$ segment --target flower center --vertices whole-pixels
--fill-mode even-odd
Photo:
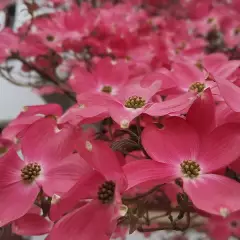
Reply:
[[[197,66],[195,67],[197,67],[202,71],[204,67],[203,66],[201,62],[202,61],[197,61],[195,65]]]
[[[214,18],[208,18],[207,20],[207,24],[208,22],[209,24],[213,22],[214,20]]]
[[[234,220],[229,224],[234,228],[238,227],[238,222],[235,220]]]
[[[185,160],[179,165],[181,166],[181,170],[185,177],[192,178],[197,178],[195,177],[199,176],[200,170],[201,170],[199,164],[192,160]]]
[[[234,34],[236,35],[240,34],[240,26],[238,27],[234,30]]]
[[[41,170],[41,166],[39,164],[35,163],[30,163],[27,165],[22,169],[21,170],[22,173],[21,174],[22,180],[28,182],[28,183],[32,183],[40,174]]]
[[[141,97],[137,96],[133,96],[131,97],[130,97],[126,100],[125,105],[126,108],[134,108],[132,109],[143,108],[141,107],[145,106],[146,101]]]
[[[102,92],[110,94],[112,91],[112,87],[110,86],[104,86],[101,90]]]
[[[46,36],[47,41],[52,42],[53,42],[55,38],[53,37],[55,36],[49,35]]]
[[[8,149],[7,148],[2,146],[2,148],[0,145],[0,156],[8,151]]]
[[[191,90],[198,93],[204,92],[203,91],[205,88],[205,84],[200,82],[196,82],[194,83],[190,86],[189,90]]]
[[[106,181],[106,182],[102,184],[99,188],[98,193],[98,198],[103,204],[107,204],[112,202],[114,198],[115,188],[115,183],[112,181]]]
[[[206,79],[204,80],[209,81],[214,81],[214,76],[210,73],[208,73],[208,75]]]

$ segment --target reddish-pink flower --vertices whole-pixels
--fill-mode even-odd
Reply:
[[[57,11],[53,13],[48,17],[34,18],[33,23],[35,28],[31,32],[30,36],[32,36],[44,45],[48,47],[57,51],[63,51],[65,42],[66,40],[68,45],[70,41],[76,41],[80,42],[84,36],[88,35],[95,25],[96,19],[87,8],[83,9],[86,10],[81,12],[77,6],[74,6],[71,10],[66,12],[64,11]],[[26,32],[27,27],[28,29],[29,21],[22,28],[21,26],[20,32]]]
[[[153,116],[161,116],[169,114],[177,114],[187,112],[187,111],[195,99],[200,96],[204,91],[209,88],[213,89],[216,88],[216,83],[212,81],[207,81],[207,74],[199,70],[196,66],[183,63],[174,63],[171,72],[163,71],[157,74],[160,74],[159,78],[163,80],[163,91],[158,92],[163,96],[167,96],[164,100],[155,103],[148,109],[146,113]],[[141,82],[143,87],[147,87],[156,79],[152,78],[147,81],[144,78]]]
[[[239,112],[240,112],[240,87],[235,84],[235,79],[228,78],[238,69],[240,65],[240,61],[234,60],[236,61],[228,61],[228,59],[223,55],[218,54],[220,55],[213,55],[213,57],[206,57],[204,63],[203,61],[203,65],[205,69],[209,75],[207,79],[213,80],[216,81],[218,89],[219,89],[220,95],[225,101],[234,111]]]
[[[33,204],[41,188],[46,195],[51,196],[54,194],[61,194],[69,190],[76,182],[81,171],[79,167],[79,155],[77,154],[70,155],[73,151],[76,138],[76,131],[71,127],[67,126],[62,129],[58,129],[55,120],[51,118],[44,118],[46,119],[41,119],[29,127],[21,142],[21,150],[24,160],[21,159],[14,149],[9,150],[0,160],[0,226],[2,226],[21,217],[29,211]]]
[[[239,237],[240,237],[240,213],[239,211],[232,214],[225,218],[213,216],[208,219],[208,221],[205,226],[208,231],[209,235],[215,240],[225,240],[232,236]]]
[[[10,56],[12,52],[14,52],[18,51],[19,44],[19,40],[17,36],[11,29],[6,28],[0,32],[0,36],[1,40],[0,45],[0,63],[4,62],[6,58]]]
[[[80,152],[84,158],[88,160],[88,162],[82,162],[82,168],[85,169],[85,173],[79,179],[78,183],[65,195],[60,199],[58,203],[52,206],[51,215],[54,219],[58,218],[62,214],[68,212],[74,208],[81,199],[89,199],[89,202],[85,205],[72,211],[63,217],[56,223],[51,232],[50,235],[51,240],[55,240],[60,239],[64,240],[69,238],[70,235],[73,240],[76,240],[82,238],[86,240],[94,240],[98,235],[98,239],[104,240],[109,239],[116,226],[116,220],[120,217],[122,205],[120,196],[127,187],[125,178],[115,153],[103,142],[91,140],[83,142],[84,144],[78,144]],[[94,231],[92,230],[92,226],[94,226]]]
[[[69,81],[72,87],[76,93],[80,95],[88,93],[91,97],[91,94],[99,94],[106,97],[112,97],[118,95],[119,93],[125,86],[128,82],[129,72],[127,63],[123,61],[119,61],[115,62],[108,58],[106,58],[99,61],[91,73],[84,69],[79,67],[75,67],[73,71]]]
[[[188,194],[194,205],[198,208],[212,214],[221,215],[226,215],[240,209],[240,196],[238,193],[240,190],[240,184],[228,178],[211,173],[228,165],[240,156],[240,151],[239,147],[240,141],[240,125],[233,123],[225,124],[216,128],[210,132],[200,136],[194,127],[192,127],[190,122],[178,117],[169,117],[163,123],[164,126],[161,130],[154,126],[149,126],[144,129],[142,136],[142,142],[144,147],[148,154],[152,157],[153,161],[147,160],[138,161],[125,165],[125,172],[128,177],[128,182],[129,186],[133,186],[145,181],[158,179],[162,182],[169,182],[177,178],[182,178],[184,191]],[[204,126],[199,118],[198,120],[200,126]],[[207,115],[203,115],[202,119],[209,117]],[[208,120],[203,122],[208,125]],[[194,109],[201,105],[195,105]],[[205,199],[201,196],[209,196]]]
[[[160,90],[161,85],[161,81],[155,81],[152,85],[147,88],[140,87],[139,80],[137,82],[127,85],[119,94],[115,99],[109,99],[108,104],[109,115],[111,116],[113,120],[119,124],[123,128],[128,128],[132,120],[141,114],[145,113],[151,115],[156,115],[153,113],[149,113],[148,110],[154,104],[152,99],[155,94]],[[144,78],[151,78],[152,76],[150,75]],[[156,78],[155,74],[154,76],[155,80]]]

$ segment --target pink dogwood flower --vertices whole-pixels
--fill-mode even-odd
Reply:
[[[124,61],[113,62],[110,58],[106,58],[99,61],[91,73],[84,69],[79,67],[75,67],[69,80],[70,83],[75,92],[80,95],[88,93],[92,95],[99,94],[103,96],[108,97],[116,96],[124,87],[128,82],[128,77],[129,73],[128,66]]]
[[[121,4],[110,6],[100,9],[99,14],[100,22],[99,26],[102,32],[107,33],[110,35],[114,34],[118,34],[124,38],[124,37],[127,33],[136,31],[140,26],[141,20],[145,20],[146,18],[146,13],[140,9],[135,8],[132,4],[126,3],[128,4]]]
[[[123,89],[115,99],[109,99],[108,103],[108,107],[109,113],[113,120],[119,124],[123,128],[128,128],[132,120],[137,117],[141,114],[145,113],[150,115],[154,115],[150,113],[149,114],[148,110],[153,104],[153,96],[160,90],[161,84],[161,81],[155,81],[149,88],[142,88],[138,82],[130,84]],[[151,75],[144,77],[147,78],[151,78]]]
[[[192,202],[199,209],[217,215],[221,215],[225,216],[232,212],[236,211],[240,209],[240,196],[238,193],[240,190],[240,184],[226,177],[214,174],[213,172],[226,166],[232,162],[240,156],[239,142],[240,140],[240,125],[233,123],[225,124],[216,128],[210,132],[201,137],[196,130],[185,119],[178,117],[169,117],[163,122],[164,127],[161,129],[151,125],[145,128],[142,135],[142,142],[145,149],[153,161],[147,160],[137,161],[124,166],[126,176],[131,175],[128,178],[128,186],[133,186],[145,181],[159,179],[162,183],[171,181],[178,178],[182,178],[184,191],[188,194]],[[209,124],[206,120],[203,124]],[[209,116],[202,116],[203,119]],[[203,198],[203,196],[208,196],[208,198]],[[202,121],[199,118],[199,123]]]
[[[48,49],[43,44],[39,42],[37,37],[31,35],[27,36],[26,37],[24,41],[20,41],[18,34],[16,34],[13,30],[8,28],[4,28],[0,33],[1,40],[0,45],[0,61],[1,63],[5,61],[7,57],[11,57],[13,53],[20,53],[21,56],[27,57],[36,56],[40,54],[46,53]]]
[[[88,162],[82,162],[82,166],[85,170],[85,174],[80,176],[79,180],[73,188],[59,200],[57,204],[52,206],[52,214],[60,211],[60,215],[69,211],[69,213],[56,222],[50,234],[50,239],[53,240],[61,239],[63,240],[68,239],[70,234],[73,240],[83,238],[86,240],[94,240],[98,235],[98,239],[105,240],[109,239],[116,226],[116,222],[121,214],[122,205],[120,197],[128,185],[115,153],[103,142],[92,140],[94,141],[86,141],[84,145],[81,144],[79,151]],[[87,204],[72,211],[74,205],[75,205],[82,199],[89,199]],[[124,215],[126,212],[126,208],[124,208]],[[92,226],[94,226],[94,231],[92,231]],[[56,214],[52,215],[56,217]]]
[[[237,46],[240,41],[240,33],[239,16],[237,15],[230,15],[232,16],[228,16],[228,18],[224,19],[223,23],[222,24],[222,30],[224,33],[224,39],[228,46],[232,47],[233,49],[236,45]]]
[[[11,29],[5,28],[0,32],[0,36],[2,40],[1,39],[0,46],[0,63],[4,62],[6,58],[10,56],[12,52],[17,51],[18,51],[19,45],[19,41],[18,37]]]
[[[215,240],[225,240],[232,236],[239,237],[240,237],[240,211],[233,213],[227,217],[225,218],[213,216],[208,219],[208,221],[205,226],[208,231],[209,235]]]
[[[174,63],[171,72],[167,73],[166,71],[161,73],[162,76],[160,78],[166,79],[167,78],[170,80],[162,82],[168,82],[169,88],[163,89],[165,90],[159,92],[160,95],[167,96],[164,100],[155,103],[147,110],[147,114],[154,116],[161,116],[169,114],[180,113],[185,111],[186,112],[197,97],[202,94],[203,91],[208,88],[213,88],[217,85],[214,82],[206,81],[206,74],[200,71],[194,66],[189,65],[184,63]],[[143,87],[147,87],[155,80],[152,77],[151,81],[142,80],[141,83]],[[173,83],[170,86],[169,82]]]
[[[147,109],[152,105],[152,97],[159,91],[161,84],[161,80],[154,82],[148,89],[140,86],[139,81],[141,77],[135,78],[129,80],[129,76],[128,65],[121,60],[114,65],[110,59],[103,59],[98,62],[94,71],[90,73],[82,69],[76,69],[76,72],[70,80],[72,86],[78,94],[78,101],[80,104],[80,108],[76,107],[70,109],[72,116],[78,117],[84,118],[98,116],[98,115],[102,116],[107,111],[108,115],[122,127],[127,128],[132,120],[136,117],[145,112],[147,113]],[[158,75],[156,74],[150,74],[143,77],[147,79],[152,78],[157,79]],[[68,111],[64,117],[71,118]],[[88,84],[85,83],[87,78]]]
[[[40,42],[44,45],[48,47],[57,51],[63,51],[64,47],[65,41],[76,41],[80,42],[84,36],[88,35],[95,25],[96,19],[89,10],[90,9],[85,8],[85,11],[79,11],[79,8],[75,6],[69,11],[57,11],[53,13],[48,17],[34,18],[33,22],[34,30],[32,30],[30,35]],[[21,32],[25,32],[29,24],[27,21],[27,24],[23,25],[20,29]],[[84,16],[88,14],[88,17]]]
[[[230,61],[229,62],[225,56],[225,61],[224,59],[224,55],[220,56],[218,55],[218,58],[208,58],[206,57],[205,61],[203,63],[204,69],[208,72],[209,76],[208,78],[212,79],[212,80],[216,81],[217,85],[218,88],[221,96],[225,101],[234,111],[239,112],[240,112],[240,97],[239,99],[240,91],[240,87],[235,84],[234,80],[229,79],[230,76],[238,69],[240,65],[240,61],[234,60]],[[218,62],[219,57],[222,59]]]
[[[74,149],[76,137],[77,136],[75,130],[69,126],[62,129],[58,129],[55,120],[51,118],[44,118],[46,119],[41,119],[29,127],[21,142],[21,150],[24,160],[22,160],[14,149],[9,150],[0,160],[0,226],[2,226],[25,215],[33,205],[38,193],[42,190],[46,195],[51,196],[54,194],[61,194],[69,190],[76,182],[81,171],[79,167],[78,161],[80,158],[78,154],[71,154]]]

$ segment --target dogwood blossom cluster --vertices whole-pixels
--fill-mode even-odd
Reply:
[[[0,228],[10,224],[14,233],[25,236],[47,234],[46,240],[107,240],[126,236],[136,231],[147,236],[155,231],[164,230],[185,231],[190,228],[206,232],[212,239],[226,240],[231,236],[240,237],[240,46],[240,0],[208,0],[181,0],[71,1],[43,1],[43,6],[51,9],[50,13],[37,15],[40,4],[27,2],[26,8],[32,17],[15,31],[9,28],[2,29],[0,33],[0,71],[3,78],[17,85],[31,87],[40,95],[56,93],[68,99],[71,106],[65,111],[56,103],[34,106],[28,105],[3,130],[0,137]],[[12,61],[21,63],[20,70],[12,65]],[[25,75],[24,81],[17,78]]]

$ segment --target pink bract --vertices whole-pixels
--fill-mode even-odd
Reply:
[[[20,158],[14,149],[10,149],[0,160],[1,168],[1,184],[0,196],[1,202],[0,206],[1,210],[1,226],[2,226],[26,214],[32,206],[41,188],[44,193],[51,197],[54,194],[61,194],[69,190],[75,183],[81,170],[80,166],[78,162],[80,158],[77,154],[73,155],[69,155],[72,153],[76,136],[76,132],[73,128],[69,127],[59,130],[57,129],[56,120],[49,118],[39,120],[28,128],[21,143],[21,150],[24,161]],[[11,208],[6,207],[9,203],[13,203]],[[72,140],[65,142],[65,140],[70,138]],[[35,169],[33,170],[28,170],[28,168]],[[42,129],[41,133],[38,129]],[[29,179],[30,176],[34,176],[33,177]],[[15,202],[17,198],[19,201]]]
[[[125,191],[127,184],[125,177],[116,156],[107,145],[100,141],[88,140],[84,145],[80,145],[79,152],[89,163],[82,161],[82,168],[85,169],[85,174],[81,176],[75,186],[54,205],[52,206],[51,215],[54,218],[69,211],[70,212],[59,220],[55,225],[50,234],[50,239],[68,239],[69,234],[71,234],[72,239],[79,239],[80,235],[86,239],[95,239],[96,233],[100,239],[109,239],[116,226],[116,219],[120,216],[121,202],[120,195]],[[113,199],[108,204],[99,199],[102,186],[110,183],[114,184]],[[88,203],[82,207],[72,210],[81,199],[89,199]],[[95,231],[93,233],[91,226],[92,224],[96,225]],[[86,222],[86,217],[88,218]]]
[[[48,233],[49,233],[53,225],[53,223],[49,220],[41,216],[41,209],[37,207],[32,207],[27,214],[20,218],[16,220],[12,223],[12,230],[15,234],[22,235],[32,236],[41,235]]]

